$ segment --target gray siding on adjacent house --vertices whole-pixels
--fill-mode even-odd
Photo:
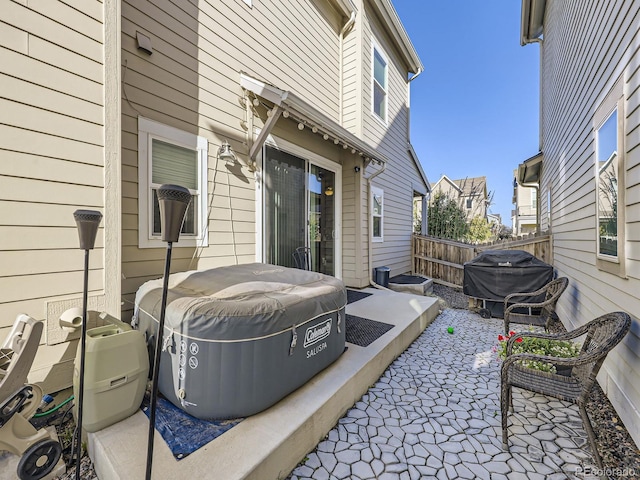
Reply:
[[[413,185],[421,184],[423,180],[407,150],[409,113],[408,105],[407,66],[401,61],[396,49],[390,41],[376,15],[370,8],[366,7],[363,13],[366,17],[363,34],[363,63],[362,96],[363,138],[390,159],[385,171],[373,180],[373,185],[384,190],[384,211],[383,228],[384,242],[373,242],[373,256],[371,268],[384,265],[391,268],[391,275],[411,272],[411,237],[413,229]],[[382,49],[388,60],[388,91],[387,122],[382,122],[372,111],[372,41]],[[367,236],[369,233],[369,222],[366,218]],[[369,172],[375,172],[375,168],[370,168]]]
[[[209,141],[209,246],[197,251],[192,248],[174,248],[172,268],[176,271],[255,261],[256,212],[254,175],[244,168],[240,174],[231,173],[223,162],[217,162],[216,153],[221,141],[228,140],[237,154],[245,159],[248,152],[247,141],[241,119],[247,119],[247,113],[241,103],[240,71],[280,88],[292,91],[334,120],[339,122],[339,31],[343,24],[343,18],[325,2],[271,1],[254,2],[252,9],[243,2],[188,2],[166,1],[123,1],[122,54],[124,66],[123,139],[123,295],[129,312],[137,288],[145,281],[162,275],[164,249],[138,249],[138,224],[137,119],[140,115],[204,137]],[[154,51],[150,56],[137,50],[136,39],[137,30],[150,37]],[[256,127],[261,127],[256,116]]]
[[[80,249],[73,213],[77,208],[104,209],[104,129],[103,3],[98,1],[75,0],[32,2],[5,1],[0,10],[0,199],[0,343],[19,312],[46,321],[42,342],[46,342],[46,330],[57,327],[58,315],[47,316],[46,307],[49,302],[78,297],[83,285],[83,253]],[[75,344],[62,343],[54,346],[40,348],[32,373],[32,381],[44,381],[52,362],[67,362],[65,372],[70,374]],[[103,234],[101,229],[90,259],[89,296],[102,296],[104,292]]]
[[[554,262],[559,275],[570,277],[570,286],[559,302],[559,316],[570,329],[609,311],[624,310],[635,316],[632,332],[609,356],[600,377],[600,382],[636,442],[640,443],[640,358],[637,346],[640,341],[640,324],[637,319],[640,311],[640,180],[640,114],[640,84],[638,43],[640,36],[640,4],[636,2],[566,2],[558,0],[548,0],[544,20],[544,40],[542,46],[542,128],[544,160],[541,189],[543,222],[546,226],[547,190],[552,190],[552,225],[554,250]],[[625,161],[624,178],[626,185],[624,210],[626,214],[626,279],[606,272],[596,267],[596,203],[594,114],[619,78],[623,80]]]

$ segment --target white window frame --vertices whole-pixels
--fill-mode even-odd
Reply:
[[[371,207],[370,224],[372,242],[384,242],[384,212],[385,208],[384,193],[383,189],[379,188],[380,187],[371,186],[371,194],[370,203]],[[382,210],[381,214],[377,215],[374,212],[374,196],[379,195],[382,199]],[[380,236],[374,236],[374,218],[380,218]]]
[[[595,212],[596,264],[598,269],[626,278],[625,230],[626,226],[625,197],[626,190],[625,183],[625,164],[626,160],[624,136],[624,109],[623,80],[620,78],[596,110],[593,119],[594,170],[595,196]],[[600,183],[598,159],[598,132],[615,111],[617,116],[617,155],[614,160],[617,164],[617,206],[617,256],[600,254],[599,223],[599,191]]]
[[[388,122],[389,112],[388,98],[389,96],[389,62],[388,57],[376,41],[373,41],[371,51],[371,110],[372,116],[376,118],[386,126]],[[384,108],[385,116],[384,118],[375,111],[375,92],[376,84],[379,85],[375,78],[375,58],[376,50],[385,62],[385,86],[380,85],[380,86],[384,92]]]
[[[156,139],[185,148],[197,151],[199,181],[197,190],[191,192],[197,200],[194,206],[197,225],[197,231],[195,235],[189,235],[181,234],[178,241],[172,245],[176,247],[196,247],[208,245],[208,225],[207,204],[208,140],[203,137],[142,117],[138,117],[138,248],[158,248],[166,245],[159,235],[153,235],[152,188],[155,186],[151,183],[152,175],[152,165],[151,156],[152,140]]]
[[[551,230],[550,229],[552,225],[551,218],[551,211],[552,195],[550,186],[547,190],[547,229]]]
[[[335,174],[334,202],[335,208],[335,242],[334,246],[335,264],[334,277],[342,279],[342,205],[342,165],[305,148],[276,136],[269,134],[263,145],[268,145],[296,156],[332,172]],[[263,262],[266,257],[264,250],[265,243],[263,218],[264,210],[264,179],[262,175],[264,158],[264,147],[257,156],[259,167],[256,172],[256,218],[256,248],[255,252],[256,260]]]

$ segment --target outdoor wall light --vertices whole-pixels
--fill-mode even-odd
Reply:
[[[231,145],[225,140],[220,146],[218,150],[218,158],[227,162],[233,163],[238,159],[232,149]]]
[[[333,188],[334,187],[328,186],[327,186],[324,192],[325,195],[328,196],[333,196],[334,193]]]

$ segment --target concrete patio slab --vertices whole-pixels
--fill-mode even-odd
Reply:
[[[314,449],[343,415],[380,377],[391,362],[407,348],[437,316],[439,306],[436,298],[372,289],[365,289],[371,296],[349,304],[345,311],[349,314],[395,325],[366,348],[347,343],[348,349],[336,362],[313,378],[306,384],[267,410],[244,420],[224,434],[180,461],[176,461],[161,436],[155,435],[152,478],[216,478],[228,480],[243,479],[284,479],[308,453]],[[127,419],[98,432],[88,434],[88,449],[98,477],[102,480],[111,480],[127,478],[144,478],[145,473],[148,426],[148,418],[140,411]]]

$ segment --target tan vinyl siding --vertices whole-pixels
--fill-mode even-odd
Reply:
[[[636,317],[631,331],[623,343],[609,355],[599,380],[635,441],[640,444],[640,359],[636,345],[640,342],[637,316],[640,311],[640,177],[640,161],[637,132],[640,125],[640,116],[638,112],[640,79],[637,70],[640,63],[640,55],[636,47],[640,29],[638,24],[639,6],[636,2],[566,2],[555,0],[547,2],[544,24],[544,41],[542,49],[542,124],[544,159],[541,194],[541,201],[546,205],[546,192],[551,187],[553,200],[552,223],[554,246],[554,263],[559,275],[570,277],[570,287],[560,300],[558,308],[560,317],[570,329],[608,311],[625,310]],[[626,279],[596,268],[596,187],[594,170],[595,150],[593,127],[594,114],[618,79],[623,78],[624,106],[625,171],[621,172],[626,182],[625,200],[626,226]]]
[[[359,113],[362,102],[362,86],[361,82],[362,66],[362,59],[360,31],[357,26],[351,31],[344,38],[343,71],[343,127],[355,135],[359,135],[358,128],[360,124],[361,115]]]
[[[292,91],[335,120],[339,122],[339,31],[343,24],[342,17],[323,2],[259,1],[249,8],[242,2],[176,2],[122,2],[122,58],[126,66],[124,88],[128,101],[123,101],[123,213],[123,296],[125,300],[124,317],[130,317],[136,290],[145,280],[162,276],[164,249],[138,249],[138,188],[137,119],[138,115],[205,137],[209,143],[208,195],[209,215],[209,246],[203,249],[175,248],[172,271],[211,267],[255,261],[256,215],[254,175],[246,169],[232,173],[223,162],[217,162],[216,153],[221,142],[226,139],[240,157],[246,158],[248,151],[245,131],[239,121],[248,116],[241,104],[240,71],[281,88]],[[136,30],[151,38],[154,53],[149,56],[137,50]]]
[[[103,50],[103,3],[98,1],[50,1],[25,4],[5,1],[0,12],[0,218],[0,339],[4,337],[18,314],[23,312],[47,324],[57,325],[58,318],[47,318],[46,303],[63,298],[80,299],[83,282],[83,252],[79,250],[78,236],[73,214],[77,208],[104,209],[104,77]],[[32,381],[41,381],[48,390],[68,386],[71,378],[50,373],[52,363],[70,361],[66,352],[75,352],[75,343],[56,346],[41,345],[34,365]],[[90,258],[89,296],[104,296],[104,243],[102,227]]]
[[[391,268],[391,275],[411,272],[411,237],[413,226],[413,185],[422,183],[422,179],[407,149],[408,139],[407,76],[407,67],[399,60],[399,56],[386,35],[376,15],[368,8],[363,11],[365,18],[363,36],[363,76],[362,81],[363,93],[362,97],[363,137],[366,141],[375,146],[390,159],[384,172],[373,180],[373,185],[384,190],[384,242],[373,244],[373,267],[384,265]],[[372,113],[372,42],[376,43],[382,50],[388,61],[388,86],[387,123],[383,122]]]

